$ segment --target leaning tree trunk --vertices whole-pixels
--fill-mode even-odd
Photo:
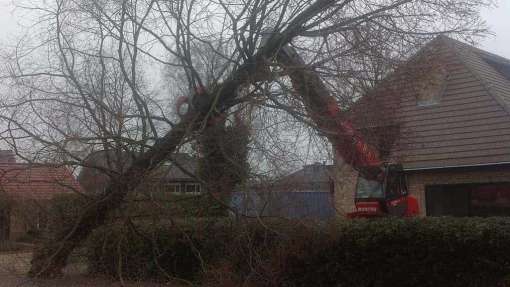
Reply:
[[[206,94],[202,94],[199,98],[195,99],[191,109],[176,126],[161,139],[157,141],[151,149],[136,159],[128,169],[117,178],[111,181],[105,192],[105,195],[85,207],[81,215],[72,226],[62,226],[60,231],[55,234],[51,241],[35,251],[28,276],[50,278],[60,275],[67,262],[67,259],[74,249],[83,242],[94,229],[105,224],[108,214],[118,208],[127,194],[138,186],[147,174],[174,152],[186,135],[200,129],[208,118],[234,105],[237,88],[242,84],[250,80],[250,75],[255,73],[257,65],[252,63],[242,65],[221,85],[216,90]]]
[[[81,244],[94,229],[104,224],[109,213],[118,208],[126,195],[140,184],[146,174],[172,154],[188,132],[197,131],[201,125],[212,113],[225,111],[231,106],[236,104],[235,98],[237,89],[244,83],[256,81],[264,76],[266,65],[264,61],[277,53],[281,47],[287,44],[300,32],[304,29],[304,24],[324,9],[329,7],[337,1],[331,0],[317,0],[292,20],[283,32],[273,34],[251,61],[240,66],[214,91],[205,98],[199,98],[197,103],[193,102],[194,108],[190,110],[181,122],[177,125],[149,150],[134,161],[130,168],[109,184],[103,197],[88,206],[84,209],[80,218],[70,227],[63,226],[60,232],[56,234],[52,241],[37,249],[33,257],[29,275],[33,277],[52,277],[61,274],[69,256],[77,246]]]
[[[127,171],[111,182],[104,195],[85,207],[77,221],[69,226],[62,226],[61,228],[48,243],[35,251],[31,264],[29,275],[33,277],[44,277],[49,278],[59,276],[66,264],[68,258],[71,253],[95,228],[104,224],[110,211],[114,210],[120,206],[127,193],[138,186],[147,172],[151,170],[167,157],[179,145],[186,134],[190,126],[193,127],[193,121],[183,121],[174,127],[171,132],[153,146],[152,149],[140,156]]]

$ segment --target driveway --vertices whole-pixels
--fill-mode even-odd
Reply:
[[[29,269],[32,252],[20,252],[18,253],[0,253],[0,287],[14,287],[18,286],[23,287],[65,287],[69,286],[82,287],[103,286],[120,287],[120,283],[111,280],[107,278],[102,278],[86,276],[84,266],[76,264],[67,267],[63,278],[52,280],[34,280],[26,277],[25,275]],[[162,286],[164,285],[144,282],[127,282],[124,286],[133,287],[151,287]],[[167,283],[163,286],[169,286]],[[179,287],[175,285],[174,287]]]

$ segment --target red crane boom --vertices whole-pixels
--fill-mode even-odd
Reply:
[[[417,200],[408,194],[406,178],[401,165],[395,164],[391,165],[383,164],[377,149],[368,143],[341,109],[317,73],[308,67],[298,53],[288,45],[280,50],[276,57],[278,64],[283,68],[290,79],[293,87],[303,102],[308,114],[323,134],[327,137],[334,147],[337,155],[359,172],[355,198],[355,209],[347,215],[352,218],[365,217],[376,217],[388,215],[403,216],[414,216],[419,214],[419,210]]]
[[[299,95],[304,103],[308,113],[312,120],[316,123],[317,127],[329,140],[333,145],[337,154],[348,164],[360,171],[364,172],[369,169],[373,172],[364,176],[378,176],[377,170],[382,164],[378,151],[366,141],[361,133],[355,129],[352,123],[340,109],[335,99],[330,93],[321,79],[316,72],[308,68],[301,57],[293,48],[286,46],[277,54],[277,61],[284,70],[291,80],[293,88]]]

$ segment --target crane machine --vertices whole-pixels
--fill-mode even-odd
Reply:
[[[352,122],[339,107],[336,101],[316,72],[307,66],[302,58],[293,47],[288,45],[282,47],[276,57],[276,61],[286,72],[291,81],[293,87],[303,102],[308,114],[321,132],[327,137],[332,144],[338,157],[346,164],[350,165],[359,173],[356,186],[354,210],[346,215],[350,218],[364,218],[385,216],[389,215],[406,217],[418,215],[419,211],[417,200],[409,194],[406,177],[401,165],[385,163],[381,160],[378,150],[368,143],[359,130],[355,128]]]

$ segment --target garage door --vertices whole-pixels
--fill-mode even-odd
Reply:
[[[426,210],[428,216],[480,216],[484,217],[491,216],[510,216],[510,183],[494,183],[490,184],[473,184],[451,185],[435,185],[426,187]]]

